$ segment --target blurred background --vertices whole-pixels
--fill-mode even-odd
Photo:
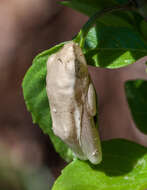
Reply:
[[[27,70],[32,63],[32,59],[39,53],[63,41],[71,40],[80,29],[83,24],[87,21],[87,17],[70,9],[57,4],[57,0],[15,0],[11,1],[7,0],[1,0],[0,3],[0,104],[1,108],[0,117],[0,189],[7,190],[29,190],[35,189],[42,190],[50,189],[55,179],[60,173],[61,170],[66,164],[58,155],[54,150],[50,142],[49,137],[42,133],[38,126],[32,124],[31,116],[26,109],[23,97],[21,84],[24,76]],[[126,79],[143,78],[147,79],[144,63],[147,57],[144,58],[139,61],[143,64],[135,64],[126,68],[111,70],[89,67],[90,74],[96,88],[99,99],[99,114],[100,134],[102,139],[121,138],[126,138],[137,142],[147,147],[147,137],[137,130],[131,118],[125,97],[123,84]]]

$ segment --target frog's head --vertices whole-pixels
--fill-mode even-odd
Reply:
[[[75,88],[75,86],[83,86],[85,89],[89,81],[88,80],[88,69],[85,58],[81,49],[78,44],[77,44],[72,41],[71,42],[67,42],[58,52],[50,56],[47,63],[47,77],[50,82],[56,83],[53,85],[58,85],[59,88]]]

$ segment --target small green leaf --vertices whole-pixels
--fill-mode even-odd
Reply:
[[[48,50],[43,52],[37,56],[35,58],[32,65],[26,74],[24,78],[22,86],[23,88],[23,93],[25,101],[28,111],[30,111],[32,115],[33,121],[33,122],[38,124],[43,131],[45,133],[49,135],[52,142],[56,150],[61,156],[63,158],[67,161],[71,161],[73,157],[73,155],[71,151],[58,137],[53,134],[52,127],[51,117],[50,112],[48,100],[46,92],[46,74],[47,70],[46,68],[46,64],[48,57],[54,53],[55,53],[62,47],[64,43],[62,43]]]
[[[137,126],[142,132],[147,134],[147,81],[141,80],[135,80],[133,81],[127,81],[125,84],[125,90],[129,106],[134,120]]]
[[[147,148],[141,146],[135,143],[124,140],[117,139],[108,141],[102,143],[103,159],[102,163],[96,166],[92,165],[88,162],[76,160],[71,163],[63,170],[61,175],[56,181],[52,189],[53,190],[145,190],[147,187]]]
[[[84,52],[88,63],[90,65],[101,67],[110,68],[119,68],[133,63],[139,59],[147,54],[147,46],[142,39],[139,34],[139,33],[135,32],[133,29],[125,27],[117,27],[111,26],[98,22],[96,26],[91,29],[88,34],[86,39]]]

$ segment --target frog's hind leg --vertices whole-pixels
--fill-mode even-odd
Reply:
[[[100,163],[102,159],[102,155],[101,150],[100,140],[98,132],[98,130],[95,125],[93,118],[88,115],[86,111],[83,115],[82,124],[81,135],[80,139],[81,147],[84,153],[87,157],[87,158],[91,163],[96,164]]]

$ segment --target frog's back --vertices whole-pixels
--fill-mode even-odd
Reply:
[[[76,91],[75,87],[77,86],[77,76],[75,62],[75,57],[73,43],[65,45],[58,53],[56,53],[49,57],[47,64],[47,77],[46,84],[47,82],[47,87],[46,87],[49,100],[50,108],[52,117],[54,133],[58,136],[63,140],[72,141],[74,141],[76,136],[77,136],[76,132],[75,127],[77,120],[77,116],[79,120],[80,119],[78,115],[80,115],[82,110],[81,105],[78,105],[78,103],[76,99]]]

